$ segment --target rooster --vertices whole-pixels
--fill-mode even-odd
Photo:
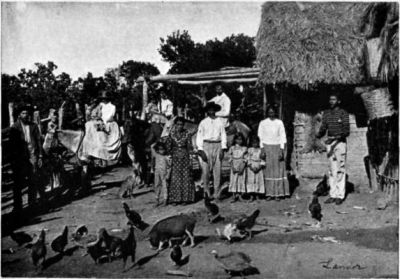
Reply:
[[[41,266],[43,266],[43,262],[45,261],[46,255],[47,249],[46,251],[45,240],[45,232],[46,231],[42,230],[37,241],[33,244],[31,249],[32,249],[31,255],[33,264],[37,267],[40,261]]]
[[[136,227],[142,231],[149,227],[149,224],[145,223],[142,219],[140,215],[140,214],[133,210],[130,210],[129,206],[124,202],[123,201],[123,206],[125,211],[126,217],[129,219],[128,224],[132,225]]]
[[[321,206],[319,202],[318,201],[318,197],[317,195],[313,195],[313,197],[312,201],[309,205],[309,212],[311,215],[311,217],[319,222],[321,222],[322,215],[321,212]]]
[[[134,228],[132,225],[130,228],[130,231],[127,237],[127,238],[122,241],[121,249],[121,253],[123,260],[123,269],[125,269],[126,263],[128,257],[131,256],[132,263],[136,262],[135,261],[136,246],[137,246],[134,232]]]
[[[226,238],[229,242],[230,244],[232,241],[232,236],[237,229],[236,225],[232,224],[233,223],[228,223],[224,228],[222,231],[218,228],[216,228],[216,231],[219,237],[222,238]]]
[[[242,233],[247,231],[249,239],[253,238],[252,237],[252,233],[251,229],[252,229],[256,222],[256,220],[260,213],[260,210],[257,209],[250,215],[239,219],[233,222],[237,229],[238,230]]]
[[[64,251],[65,246],[68,244],[68,228],[69,227],[65,226],[63,233],[54,239],[51,244],[51,248],[56,252],[62,254]]]

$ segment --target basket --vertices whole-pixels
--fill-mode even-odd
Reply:
[[[367,111],[369,121],[376,118],[380,118],[390,116],[394,114],[394,110],[393,105],[390,94],[388,88],[379,88],[374,90],[361,93],[361,97],[363,101],[365,107]]]

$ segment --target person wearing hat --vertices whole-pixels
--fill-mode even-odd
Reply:
[[[207,112],[208,116],[200,122],[197,133],[196,142],[198,152],[200,156],[200,163],[202,171],[202,182],[204,186],[205,194],[211,197],[209,186],[209,180],[211,171],[213,172],[214,188],[214,198],[219,199],[220,193],[221,167],[221,162],[224,156],[224,152],[227,148],[227,138],[225,130],[225,126],[223,122],[216,114],[222,107],[212,102],[208,102],[205,108]]]
[[[31,206],[35,205],[37,197],[37,193],[39,192],[41,198],[44,199],[44,193],[43,189],[38,189],[38,183],[37,179],[38,175],[38,170],[42,165],[42,160],[43,154],[42,150],[40,132],[37,124],[30,121],[32,111],[31,107],[24,105],[19,108],[17,121],[10,127],[10,140],[12,143],[10,153],[11,151],[11,165],[14,177],[13,195],[14,201],[14,207],[13,212],[17,218],[21,217],[22,207],[22,189],[27,186],[28,188],[28,204]]]
[[[229,97],[223,92],[223,89],[221,84],[217,84],[215,88],[216,92],[216,96],[209,101],[213,102],[221,107],[221,108],[216,114],[217,117],[220,118],[226,128],[229,124],[229,119],[231,107],[231,101]]]

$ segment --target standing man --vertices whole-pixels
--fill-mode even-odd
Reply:
[[[160,92],[161,100],[159,105],[160,111],[163,115],[164,115],[169,119],[172,117],[173,113],[173,103],[169,100],[167,95],[164,89],[161,89]]]
[[[217,113],[216,111],[216,116],[221,119],[221,120],[224,125],[225,128],[229,125],[229,121],[228,121],[230,113],[231,107],[231,101],[229,97],[223,92],[223,87],[219,84],[217,84],[215,88],[216,92],[217,95],[209,101],[214,103],[220,106],[221,108]]]
[[[207,112],[208,116],[200,122],[197,133],[196,142],[198,152],[200,156],[200,163],[202,170],[202,182],[204,186],[205,193],[211,198],[209,187],[210,172],[213,171],[214,187],[214,198],[219,200],[220,196],[221,164],[224,154],[224,152],[227,148],[227,139],[224,124],[219,117],[216,117],[216,113],[222,108],[213,102],[209,102],[205,108]]]
[[[335,202],[338,206],[344,201],[345,195],[346,173],[345,165],[346,159],[346,138],[350,135],[349,116],[347,111],[339,107],[340,103],[340,100],[337,94],[331,93],[329,99],[330,109],[324,111],[322,119],[322,125],[316,136],[319,138],[323,137],[327,130],[328,134],[328,138],[326,141],[329,163],[329,176],[330,196],[324,203],[331,203]]]
[[[27,186],[28,188],[28,203],[30,207],[36,205],[37,193],[39,192],[42,199],[44,199],[44,193],[43,189],[38,189],[38,170],[42,165],[42,151],[40,134],[38,126],[30,121],[31,108],[27,106],[23,106],[19,109],[18,120],[12,125],[10,130],[11,152],[11,164],[14,177],[14,185],[13,189],[14,207],[13,211],[17,219],[21,217],[22,207],[22,189]]]

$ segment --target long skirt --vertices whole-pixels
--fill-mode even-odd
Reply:
[[[177,149],[172,151],[172,160],[171,179],[170,184],[168,188],[168,203],[186,203],[195,201],[195,188],[192,176],[191,163],[189,153],[185,150],[181,149]]]
[[[266,155],[266,165],[264,171],[264,175],[265,193],[267,197],[284,197],[290,195],[289,189],[289,185],[286,174],[285,160],[280,161],[279,156],[281,153],[280,145],[265,145],[264,143],[263,148]]]
[[[254,193],[263,194],[265,193],[264,176],[263,170],[259,170],[256,174],[248,166],[247,171],[247,180],[246,184],[247,192],[250,193]]]

